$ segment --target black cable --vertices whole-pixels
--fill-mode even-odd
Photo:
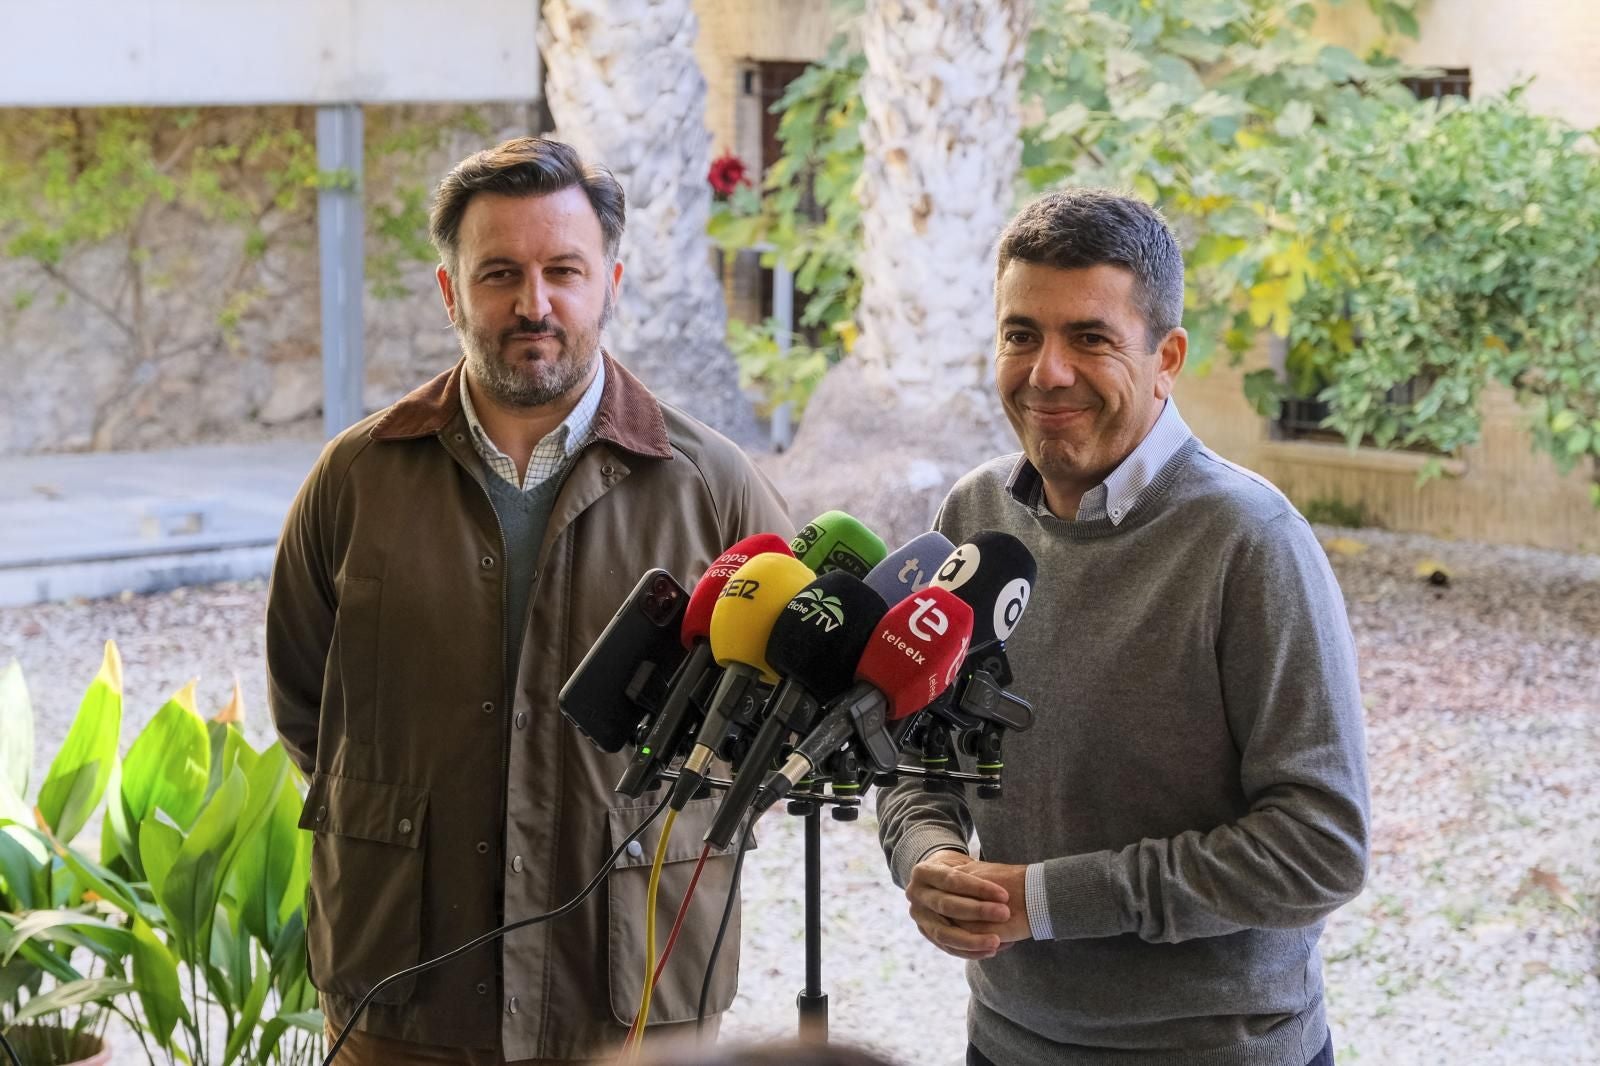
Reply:
[[[752,812],[746,824],[737,853],[733,874],[726,902],[706,966],[700,991],[696,1016],[697,1036],[702,1035],[711,984],[717,960],[730,922],[733,908],[739,897],[739,884],[746,851],[753,837],[753,831],[759,816]]]
[[[650,815],[621,842],[594,877],[574,898],[554,910],[501,926],[441,955],[385,977],[370,989],[358,1003],[322,1062],[322,1066],[330,1066],[355,1023],[377,993],[394,982],[432,969],[473,949],[519,929],[566,915],[587,899],[611,871],[623,852],[665,809],[671,797],[670,789]]]
[[[2,1047],[13,1066],[23,1066],[19,1056],[11,1044],[4,1035],[3,1031],[0,1031],[0,1047]]]

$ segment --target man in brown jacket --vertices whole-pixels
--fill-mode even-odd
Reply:
[[[725,547],[756,531],[792,532],[782,499],[733,443],[657,399],[599,346],[622,277],[623,192],[613,177],[556,141],[521,138],[463,160],[441,183],[431,217],[441,293],[465,356],[454,368],[335,438],[323,452],[288,514],[268,597],[267,648],[271,706],[278,732],[310,783],[302,826],[315,834],[307,915],[309,968],[331,1027],[344,1025],[360,997],[382,978],[512,920],[550,911],[573,897],[661,796],[629,800],[612,792],[630,753],[602,754],[559,715],[556,693],[643,571],[659,565],[689,585]],[[582,907],[385,990],[359,1020],[340,1062],[546,1062],[598,1057],[616,1049],[637,1006],[644,966],[645,897],[659,824],[628,850],[606,882]],[[669,922],[684,893],[715,800],[695,801],[678,817],[662,878],[658,921]],[[730,881],[732,858],[708,862],[676,957],[704,961]],[[670,967],[653,997],[652,1022],[692,1023],[698,1002],[700,966]],[[709,1004],[718,1013],[733,1000],[737,926]]]

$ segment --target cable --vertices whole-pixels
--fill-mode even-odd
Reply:
[[[678,812],[675,808],[669,812],[659,839],[650,874],[647,896],[645,971],[642,984],[640,1005],[624,1042],[624,1051],[631,1050],[642,1030],[648,1014],[653,986],[651,979],[652,966],[655,960],[656,906],[660,878],[671,832]]]
[[[704,867],[712,846],[708,843],[703,848],[669,934],[665,948],[649,980],[649,995],[653,997],[653,991],[658,983],[677,942]],[[642,1033],[648,1020],[648,1004],[640,1016],[646,1024],[641,1025],[636,1017],[636,1028],[630,1032],[630,1038],[637,1046],[642,1040]],[[623,1048],[624,1054],[630,1049],[626,1042]]]
[[[667,806],[671,794],[669,790],[649,816],[622,841],[587,885],[571,900],[552,911],[519,920],[490,931],[446,953],[403,970],[382,979],[360,1000],[322,1062],[322,1066],[330,1066],[355,1023],[377,993],[394,982],[432,969],[486,943],[522,928],[564,916],[581,905],[606,877],[629,844],[639,837]]]
[[[0,1047],[2,1047],[13,1066],[23,1066],[19,1056],[11,1044],[4,1035],[3,1031],[0,1031]]]
[[[753,838],[753,832],[758,816],[752,813],[747,822],[740,843],[727,899],[707,963],[700,992],[696,1017],[697,1036],[702,1036],[710,987],[716,964],[731,918],[732,909],[739,896],[739,884],[746,851]]]

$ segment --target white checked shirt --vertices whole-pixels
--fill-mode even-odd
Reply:
[[[519,483],[515,461],[491,440],[481,424],[469,394],[465,372],[461,376],[460,392],[463,411],[469,426],[474,447],[489,469],[509,484],[524,492],[530,491],[554,475],[587,443],[600,402],[606,374],[604,358],[599,356],[597,371],[590,385],[563,422],[538,442],[532,452],[525,476]]]

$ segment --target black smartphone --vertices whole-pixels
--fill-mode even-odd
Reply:
[[[643,575],[560,690],[558,701],[562,713],[597,747],[613,753],[636,739],[640,725],[660,707],[669,680],[687,653],[681,642],[681,624],[690,595],[669,572],[656,567]]]

